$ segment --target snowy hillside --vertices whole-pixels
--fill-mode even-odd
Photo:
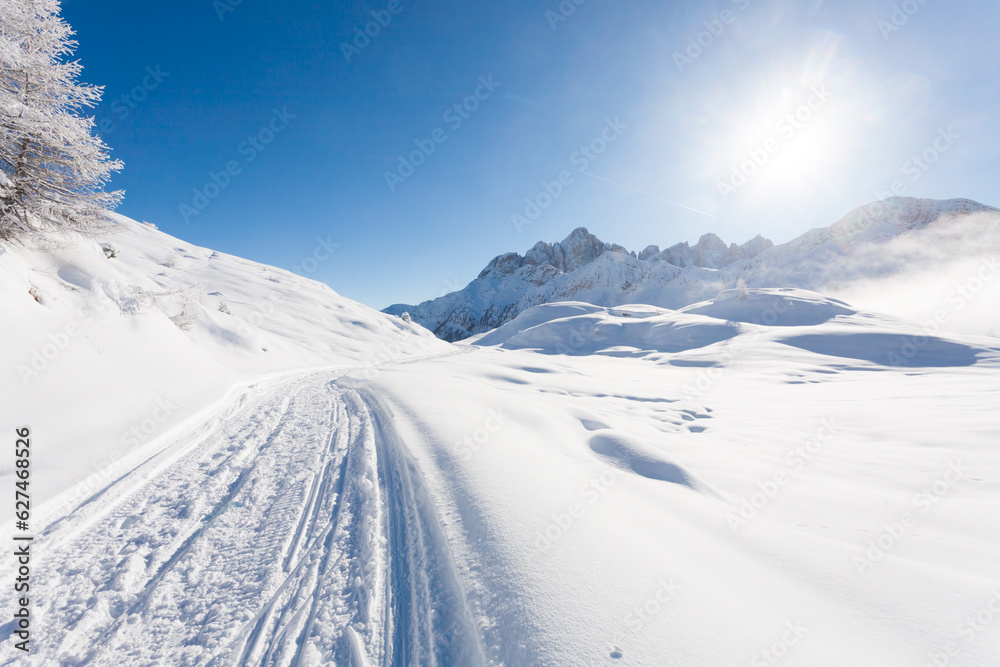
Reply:
[[[607,308],[581,303],[541,304],[467,346],[428,345],[444,352],[409,363],[387,363],[376,373],[327,369],[284,374],[238,392],[212,412],[158,439],[153,452],[81,502],[51,502],[67,511],[40,525],[36,542],[35,650],[25,657],[3,642],[0,664],[233,665],[749,665],[910,667],[960,655],[964,665],[988,665],[1000,662],[1000,636],[973,619],[992,605],[1000,530],[992,519],[1000,502],[997,403],[1000,398],[1000,346],[993,338],[926,333],[920,325],[873,313],[812,292],[787,290],[727,291],[677,312],[640,304]],[[362,342],[399,338],[378,316],[355,311]],[[52,445],[72,452],[68,439]],[[0,641],[14,628],[0,625]]]
[[[902,281],[913,282],[918,271],[928,272],[942,289],[941,272],[956,274],[955,280],[966,280],[982,263],[1000,255],[1000,210],[967,200],[944,201],[896,198],[861,207],[830,227],[815,229],[779,247],[759,236],[741,246],[724,244],[717,236],[708,233],[694,246],[679,244],[661,252],[656,245],[636,254],[603,242],[581,227],[559,244],[538,243],[523,257],[513,253],[498,257],[465,289],[416,306],[398,304],[385,310],[396,315],[405,312],[445,340],[455,341],[498,327],[534,305],[573,299],[606,306],[641,303],[677,309],[735,286],[740,277],[753,287],[797,287],[837,295],[850,295],[876,309],[916,319],[933,317],[902,294],[892,299],[877,297]],[[1000,280],[959,319],[957,312],[951,327],[976,333],[1000,332]],[[937,302],[947,299],[947,290],[930,300]]]
[[[3,351],[0,422],[33,424],[40,440],[47,443],[36,462],[36,499],[41,501],[77,483],[81,494],[103,486],[126,467],[126,458],[141,456],[145,445],[221,399],[236,386],[267,375],[320,366],[372,366],[386,361],[447,351],[449,347],[420,328],[345,299],[324,285],[278,269],[188,244],[140,223],[116,215],[119,231],[94,241],[62,238],[26,246],[0,245],[0,347]],[[7,484],[12,478],[11,461],[0,462],[0,480]]]

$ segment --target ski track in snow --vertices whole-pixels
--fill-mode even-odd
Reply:
[[[353,666],[485,664],[484,651],[445,539],[419,473],[389,421],[371,400],[338,384],[338,372],[316,373],[264,383],[248,389],[220,416],[205,423],[100,492],[42,532],[36,539],[34,638],[32,654],[5,655],[1,664],[54,665],[236,665],[271,666],[336,664]],[[8,638],[14,627],[0,627],[0,640]]]

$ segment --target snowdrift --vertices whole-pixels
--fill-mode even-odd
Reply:
[[[981,358],[992,358],[1000,349],[995,338],[949,335],[929,331],[918,324],[853,308],[842,301],[805,290],[784,288],[752,290],[743,295],[734,290],[722,291],[716,298],[674,311],[641,304],[607,308],[574,302],[547,303],[524,311],[517,318],[495,330],[468,340],[467,344],[550,354],[637,357],[679,365],[698,363],[675,355],[719,344],[741,346],[751,339],[800,348],[827,357],[837,357],[888,367],[923,367],[972,366]]]

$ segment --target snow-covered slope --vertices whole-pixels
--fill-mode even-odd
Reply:
[[[912,274],[918,267],[940,276],[946,262],[960,278],[975,267],[955,269],[955,258],[987,258],[1000,247],[1000,210],[967,200],[938,201],[896,197],[854,210],[834,225],[810,231],[790,242],[776,247],[760,236],[740,246],[727,246],[716,236],[708,233],[693,247],[681,243],[661,252],[653,245],[636,255],[619,246],[604,243],[581,228],[558,244],[537,243],[523,258],[515,253],[499,256],[465,289],[416,306],[395,305],[385,310],[396,315],[405,312],[445,340],[458,340],[498,327],[534,305],[566,300],[583,301],[608,307],[637,302],[675,309],[710,297],[723,289],[734,287],[740,277],[753,287],[795,287],[835,294],[858,294],[864,285],[866,297],[903,279],[912,280]],[[1000,310],[1000,288],[979,301],[975,310],[987,318]],[[892,301],[872,297],[872,306],[887,312],[896,312]],[[922,318],[931,315],[905,305],[897,314]],[[979,320],[967,329],[985,333],[994,325]]]
[[[494,621],[486,633],[499,661],[515,665],[671,665],[906,666],[932,664],[949,650],[954,664],[999,664],[1000,636],[975,619],[996,595],[995,560],[1000,531],[988,517],[1000,504],[997,405],[1000,395],[997,341],[957,335],[927,339],[920,326],[869,313],[815,294],[763,291],[742,302],[728,294],[680,313],[653,315],[647,307],[636,309],[631,318],[570,304],[551,319],[527,312],[530,328],[473,355],[390,370],[376,383],[437,493],[451,510],[444,518],[484,580],[475,600]],[[697,328],[686,350],[669,330],[710,321],[740,333],[714,345]],[[598,354],[559,354],[574,338],[573,318],[598,334],[579,345]]]
[[[474,344],[443,348],[465,352],[384,366],[380,373],[313,371],[273,378],[236,395],[216,413],[162,438],[156,451],[57,520],[39,523],[35,542],[34,653],[18,656],[7,640],[14,624],[0,625],[0,664],[233,665],[507,665],[512,667],[579,665],[747,665],[908,667],[929,664],[1000,665],[1000,635],[989,626],[995,606],[1000,464],[996,407],[1000,398],[1000,346],[994,338],[927,334],[922,327],[803,290],[727,291],[677,312],[645,305],[605,308],[576,302],[534,307]],[[0,580],[10,581],[15,563],[0,560]]]
[[[343,298],[324,285],[278,269],[188,244],[143,224],[116,216],[118,231],[96,241],[56,240],[24,246],[0,245],[0,347],[3,351],[0,378],[0,423],[32,425],[37,435],[35,499],[40,501],[78,482],[82,493],[104,484],[121,470],[123,460],[186,419],[224,397],[233,386],[271,374],[318,366],[370,366],[393,359],[444,352],[449,348],[424,329]],[[12,460],[0,461],[0,485],[10,481]]]

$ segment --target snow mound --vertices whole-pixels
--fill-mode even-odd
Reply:
[[[750,344],[771,344],[769,354],[781,354],[774,346],[797,348],[813,354],[900,368],[973,366],[983,358],[997,355],[996,339],[971,336],[950,336],[925,330],[922,325],[856,309],[841,301],[811,291],[787,288],[750,290],[743,297],[735,290],[725,290],[712,299],[675,311],[639,304],[610,309],[578,302],[559,302],[529,308],[512,321],[491,332],[469,339],[473,345],[514,350],[528,350],[551,355],[639,357],[676,366],[702,366],[716,363],[681,353],[711,350],[715,344],[734,345],[739,350]]]
[[[605,308],[582,303],[570,302],[544,305],[529,309],[506,325],[471,342],[481,346],[498,346],[508,349],[531,349],[542,353],[575,355],[604,354],[616,356],[631,356],[650,352],[678,352],[703,347],[729,339],[738,334],[738,328],[730,323],[698,315],[686,314],[644,305],[633,305],[616,308]]]
[[[589,441],[589,447],[597,455],[612,465],[622,470],[650,479],[668,482],[691,488],[695,485],[688,472],[678,465],[666,460],[655,450],[623,434],[613,431],[606,431],[593,434]]]
[[[606,308],[582,302],[570,301],[545,304],[537,306],[526,311],[513,320],[493,331],[480,334],[469,339],[465,342],[483,345],[494,345],[507,340],[527,330],[537,326],[558,320],[580,316],[592,315],[608,312]]]
[[[737,290],[724,290],[712,301],[695,304],[684,308],[678,312],[702,315],[734,322],[761,324],[769,326],[808,326],[821,324],[837,317],[854,315],[858,312],[841,301],[809,291],[786,288],[751,290],[747,297],[741,299]]]

